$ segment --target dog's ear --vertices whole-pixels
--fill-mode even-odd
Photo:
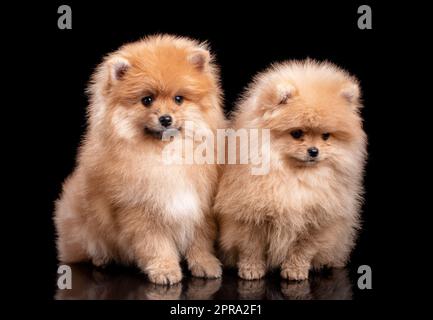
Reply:
[[[276,85],[272,85],[267,88],[262,95],[259,100],[260,107],[263,113],[263,116],[266,120],[271,118],[278,113],[282,106],[287,105],[295,96],[297,91],[294,85],[288,82],[280,83]]]
[[[340,93],[342,98],[348,102],[350,104],[354,106],[360,106],[360,89],[358,83],[354,81],[351,81],[351,82],[343,86],[343,87]]]
[[[292,84],[288,83],[281,83],[276,86],[275,91],[275,98],[274,103],[278,105],[288,104],[289,100],[293,98],[296,92],[296,89]]]
[[[201,48],[197,48],[199,49],[194,49],[188,56],[187,58],[190,63],[198,70],[203,71],[209,63],[210,61],[210,54],[208,50]]]
[[[121,57],[115,56],[117,57],[112,57],[108,62],[108,66],[110,70],[110,80],[114,83],[123,79],[126,73],[130,67],[130,64],[128,60],[122,57]]]
[[[126,73],[129,69],[130,65],[129,61],[125,58],[117,54],[113,54],[105,57],[103,62],[98,66],[93,75],[87,91],[91,94],[95,96],[102,93],[108,93],[114,85],[120,81],[124,78]]]

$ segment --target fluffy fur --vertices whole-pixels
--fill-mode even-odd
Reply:
[[[165,129],[157,119],[162,115],[170,114],[173,120],[169,128],[182,130],[186,120],[191,121],[200,129],[211,131],[224,127],[224,117],[221,107],[221,94],[218,71],[205,44],[188,39],[166,35],[157,35],[124,46],[106,57],[94,74],[89,88],[88,127],[79,151],[76,169],[64,183],[62,195],[56,203],[55,215],[58,255],[61,261],[70,263],[90,260],[97,266],[113,261],[126,264],[135,264],[146,273],[151,281],[160,284],[175,283],[181,280],[182,275],[179,261],[184,256],[193,275],[200,277],[219,277],[221,273],[220,263],[214,255],[213,243],[216,235],[216,227],[211,208],[216,189],[218,169],[215,165],[168,165],[162,162],[162,149],[169,142],[160,140]],[[142,99],[150,96],[153,100],[146,107]],[[174,96],[183,96],[183,101],[175,101]],[[182,139],[181,134],[173,139]]]
[[[270,173],[266,175],[251,175],[250,165],[225,165],[214,207],[220,219],[220,246],[227,264],[237,263],[240,278],[255,279],[262,277],[268,269],[279,267],[283,278],[298,280],[306,279],[311,268],[344,266],[353,247],[359,223],[359,211],[363,193],[362,182],[363,170],[366,154],[366,136],[362,128],[360,113],[360,92],[357,80],[344,71],[329,63],[319,63],[309,60],[297,62],[287,62],[275,65],[257,76],[246,92],[234,115],[233,128],[269,128],[271,133],[270,155]],[[319,151],[318,157],[312,158],[306,150],[315,146]]]

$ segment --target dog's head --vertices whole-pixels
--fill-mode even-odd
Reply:
[[[102,124],[103,128],[120,137],[131,140],[135,139],[139,140],[144,138],[161,139],[162,134],[168,130],[181,130],[186,120],[191,121],[197,125],[201,126],[211,123],[210,118],[219,107],[220,93],[218,71],[213,63],[212,57],[205,44],[184,38],[165,35],[149,37],[137,42],[126,45],[108,56],[95,73],[89,90],[92,97],[90,113],[90,123],[94,125]]]
[[[340,162],[343,158],[350,159],[362,152],[365,139],[365,135],[362,129],[362,122],[359,112],[361,106],[360,99],[360,90],[357,80],[342,70],[329,63],[319,63],[309,60],[301,62],[293,62],[276,65],[258,76],[246,97],[245,103],[241,107],[240,113],[245,113],[246,106],[252,103],[254,107],[249,110],[242,120],[253,126],[271,129],[272,146],[291,164],[302,167],[319,165],[326,162]]]

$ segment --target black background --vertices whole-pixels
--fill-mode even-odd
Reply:
[[[295,2],[274,2],[221,4],[204,2],[136,2],[122,1],[111,4],[105,2],[87,3],[75,1],[50,2],[33,6],[32,25],[26,32],[28,59],[37,59],[32,69],[32,90],[37,91],[38,107],[28,112],[34,126],[29,136],[37,135],[37,139],[26,139],[26,154],[30,155],[37,167],[33,191],[28,201],[21,201],[18,205],[32,231],[30,241],[25,241],[26,250],[37,264],[41,286],[34,285],[32,290],[38,299],[50,300],[54,296],[57,265],[52,218],[54,200],[58,197],[62,182],[73,170],[77,148],[86,125],[85,116],[87,101],[85,89],[90,76],[102,57],[126,42],[137,40],[146,35],[158,33],[170,33],[208,41],[221,69],[222,86],[224,90],[226,111],[230,111],[239,96],[254,74],[266,68],[272,62],[293,59],[311,58],[330,61],[346,69],[360,80],[365,108],[362,112],[369,143],[369,155],[365,179],[366,197],[362,215],[364,223],[357,246],[353,253],[349,269],[352,278],[356,277],[356,268],[364,263],[373,267],[373,290],[354,290],[354,299],[371,301],[388,294],[385,280],[389,269],[388,258],[390,250],[384,250],[390,241],[389,216],[398,217],[399,212],[390,208],[389,200],[396,196],[389,190],[394,184],[394,177],[388,158],[389,138],[393,133],[392,127],[397,121],[399,108],[389,100],[390,82],[395,80],[393,69],[399,58],[390,52],[396,41],[409,40],[399,27],[392,9],[372,1],[331,3]],[[373,13],[373,30],[359,30],[357,26],[357,8],[364,3],[370,5]],[[57,7],[62,4],[69,4],[72,9],[72,30],[58,30],[57,25]]]

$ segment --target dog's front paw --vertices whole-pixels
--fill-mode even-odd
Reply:
[[[165,285],[169,285],[177,283],[181,281],[182,277],[182,272],[180,266],[176,264],[177,265],[163,265],[156,267],[148,268],[147,274],[150,281],[157,284]]]
[[[212,256],[205,257],[207,258],[199,260],[193,262],[189,261],[189,268],[192,275],[196,277],[207,278],[217,278],[221,277],[222,273],[221,263],[216,257]]]
[[[281,277],[285,279],[299,281],[308,279],[309,271],[309,266],[300,266],[290,265],[292,266],[288,266],[282,267],[281,272]]]
[[[169,285],[174,284],[180,282],[182,278],[182,274],[180,270],[166,270],[162,271],[157,271],[149,272],[148,277],[151,282],[158,284],[164,285],[169,284]]]
[[[264,276],[266,272],[266,268],[264,264],[258,263],[241,263],[243,264],[239,264],[238,276],[242,278],[242,279],[249,280],[259,279],[263,277]]]

